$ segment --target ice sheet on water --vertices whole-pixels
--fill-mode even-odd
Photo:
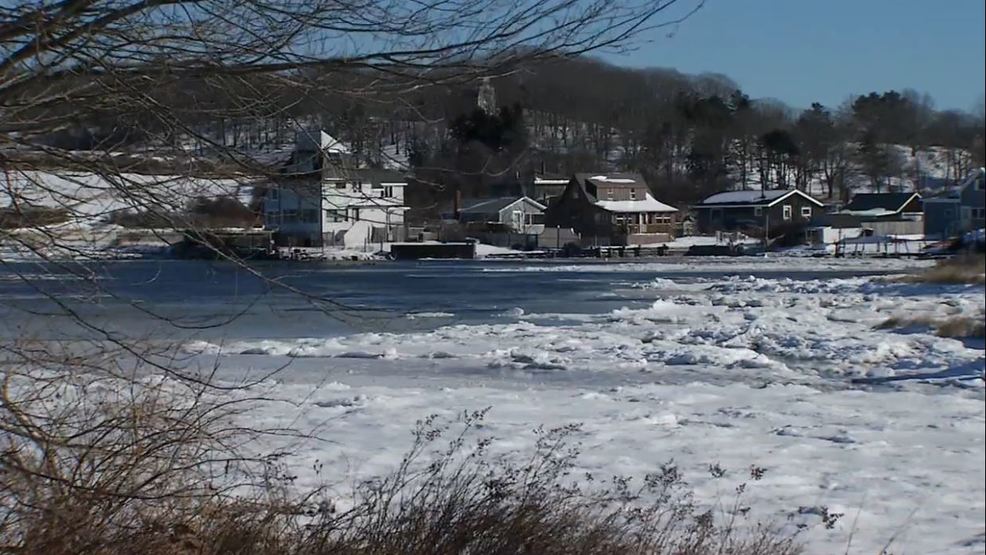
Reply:
[[[191,343],[189,351],[331,358],[466,360],[492,368],[619,372],[648,370],[671,382],[683,376],[664,367],[704,367],[711,380],[745,380],[758,370],[761,380],[795,379],[808,383],[824,382],[838,376],[887,377],[918,370],[923,373],[971,366],[981,354],[960,341],[935,336],[931,329],[900,333],[875,327],[893,315],[916,313],[949,315],[975,314],[983,302],[982,286],[977,290],[924,289],[924,294],[897,295],[897,285],[874,278],[802,281],[729,276],[692,291],[657,292],[657,297],[644,307],[630,305],[604,314],[533,315],[518,308],[507,313],[520,320],[504,323],[446,325],[431,331],[403,333],[365,333],[341,337],[254,341],[222,344]]]
[[[986,297],[982,287],[904,286],[876,278],[800,281],[742,276],[711,279],[692,289],[681,288],[673,277],[649,291],[649,300],[602,314],[554,315],[550,318],[521,313],[516,321],[445,325],[429,331],[187,344],[188,351],[212,354],[258,352],[265,356],[324,357],[291,361],[317,369],[314,379],[266,383],[271,398],[291,399],[298,409],[286,411],[283,403],[258,402],[248,416],[271,426],[317,427],[329,421],[332,443],[293,444],[290,457],[299,473],[297,488],[320,486],[326,478],[307,470],[315,459],[325,464],[334,483],[382,475],[397,465],[407,445],[409,423],[435,412],[452,418],[464,410],[494,407],[483,428],[505,452],[529,453],[528,433],[532,425],[556,426],[581,421],[582,468],[597,475],[644,475],[671,457],[685,470],[701,503],[721,500],[724,482],[707,477],[708,465],[718,463],[740,477],[751,464],[768,468],[765,478],[751,485],[746,502],[761,520],[812,525],[804,537],[810,553],[844,552],[850,533],[855,551],[875,553],[907,524],[898,544],[914,552],[979,553],[983,544],[972,541],[981,533],[986,485],[982,463],[984,454],[983,347],[937,336],[929,329],[897,331],[875,327],[886,318],[907,314],[977,315]],[[827,510],[849,514],[828,533],[819,524]],[[325,368],[375,368],[376,374],[349,373],[325,378]],[[429,379],[401,380],[415,363],[430,368]],[[899,378],[940,374],[939,387]],[[346,354],[369,358],[341,360]],[[854,385],[852,377],[871,380]]]
[[[623,273],[652,273],[664,276],[685,272],[690,273],[733,272],[811,272],[834,271],[899,271],[931,266],[933,261],[902,258],[808,258],[792,257],[779,254],[763,257],[704,257],[665,262],[633,262],[599,261],[594,263],[566,264],[508,265],[484,268],[484,272],[500,273],[551,272],[584,273],[618,272]]]

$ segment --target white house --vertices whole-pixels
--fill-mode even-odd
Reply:
[[[369,243],[403,241],[405,237],[404,215],[408,208],[404,203],[407,179],[402,173],[391,170],[371,169],[344,170],[336,168],[324,168],[322,183],[322,231],[324,244],[357,247]]]
[[[275,242],[285,246],[344,246],[350,248],[360,248],[383,242],[401,241],[405,238],[404,215],[407,209],[404,202],[404,190],[408,180],[402,173],[389,170],[347,167],[348,147],[321,131],[318,150],[314,150],[313,134],[303,134],[291,158],[284,166],[277,180],[268,188],[264,203],[264,227],[275,232]]]

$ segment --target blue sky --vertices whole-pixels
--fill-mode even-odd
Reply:
[[[986,78],[986,2],[980,0],[707,0],[705,7],[675,29],[667,28],[646,33],[633,51],[625,54],[607,54],[600,57],[616,65],[638,67],[670,67],[686,73],[717,72],[734,79],[752,98],[773,97],[797,107],[807,107],[814,100],[835,107],[852,94],[907,88],[931,94],[937,108],[971,110],[982,97]]]

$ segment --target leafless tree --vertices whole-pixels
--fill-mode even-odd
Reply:
[[[126,210],[155,222],[153,235],[170,241],[169,232],[204,240],[203,224],[189,208],[199,197],[234,196],[282,176],[256,142],[282,140],[285,123],[305,132],[319,124],[310,115],[338,100],[400,111],[402,118],[427,121],[413,103],[414,96],[441,86],[468,84],[482,77],[506,75],[540,61],[626,47],[640,31],[676,23],[702,4],[677,0],[430,0],[411,2],[384,0],[69,0],[38,2],[24,0],[0,3],[0,272],[33,287],[39,270],[69,272],[98,292],[100,285],[89,262],[104,257],[118,230],[108,220]],[[220,498],[238,486],[263,484],[265,461],[239,449],[259,429],[243,430],[236,418],[250,398],[248,384],[221,385],[210,372],[183,364],[173,347],[100,328],[52,290],[37,289],[56,310],[91,335],[86,340],[63,345],[39,337],[4,338],[0,358],[0,550],[107,552],[142,548],[126,542],[138,530],[155,528],[196,500]],[[376,122],[352,120],[368,150],[381,138]],[[331,298],[311,298],[317,306],[333,312],[346,308]],[[134,303],[143,316],[177,326],[171,318]],[[6,261],[12,256],[44,263],[30,271]],[[248,264],[219,249],[216,254],[259,276]]]

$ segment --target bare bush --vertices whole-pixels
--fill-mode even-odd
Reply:
[[[745,483],[738,486],[735,500],[724,513],[699,508],[676,466],[668,463],[638,481],[623,476],[604,480],[575,473],[579,451],[571,436],[579,429],[575,425],[539,432],[534,452],[520,463],[491,453],[492,440],[473,437],[482,413],[466,414],[456,427],[429,419],[418,424],[412,448],[392,474],[357,485],[350,509],[342,510],[322,491],[297,498],[284,486],[292,480],[275,461],[248,461],[234,457],[237,432],[224,423],[230,405],[200,398],[178,405],[159,381],[123,399],[115,387],[105,391],[104,401],[91,405],[83,422],[65,416],[76,411],[55,409],[73,404],[33,395],[12,396],[7,386],[4,407],[9,414],[31,419],[51,430],[30,438],[7,439],[1,529],[2,549],[24,553],[232,553],[313,555],[327,553],[376,554],[530,553],[643,554],[793,554],[801,552],[794,538],[754,525],[741,501]],[[35,393],[77,394],[79,384],[51,385]],[[46,406],[49,424],[25,415],[25,409]],[[762,478],[763,470],[753,468],[750,480]],[[437,442],[451,432],[447,444]]]
[[[986,337],[986,328],[984,328],[984,319],[986,315],[981,312],[977,315],[969,316],[956,315],[945,317],[923,316],[903,317],[897,316],[889,318],[876,327],[879,329],[931,328],[939,337],[960,338],[981,338]]]
[[[431,459],[425,450],[449,428],[436,428],[431,420],[419,423],[414,446],[395,473],[380,480],[366,483],[357,488],[355,508],[340,515],[323,511],[293,551],[300,553],[406,553],[410,554],[501,553],[669,554],[674,553],[794,554],[800,551],[793,539],[762,529],[738,530],[738,521],[698,508],[677,467],[668,462],[653,474],[634,479],[618,476],[600,482],[592,475],[575,475],[579,448],[572,438],[577,425],[539,431],[533,456],[519,464],[490,455],[491,440],[479,438],[469,443],[471,426],[482,417],[482,413],[465,414],[465,426]]]
[[[100,371],[126,354],[99,347],[99,356],[79,350],[53,355],[50,348],[21,344],[3,349],[3,376],[0,398],[0,550],[31,553],[117,553],[142,551],[140,544],[155,530],[172,528],[238,488],[254,483],[252,462],[238,455],[238,449],[253,433],[232,423],[246,399],[225,399],[205,381],[169,379],[151,374],[139,375]],[[40,348],[44,356],[24,356]]]
[[[20,338],[0,344],[0,550],[22,553],[430,553],[571,552],[576,545],[586,553],[793,553],[793,542],[764,532],[744,538],[694,506],[672,466],[635,486],[623,478],[588,490],[570,480],[575,453],[565,449],[565,430],[547,433],[529,462],[518,466],[486,458],[488,443],[468,448],[460,436],[433,460],[424,452],[440,434],[425,423],[412,450],[393,475],[357,487],[354,509],[343,511],[289,494],[277,460],[243,453],[263,430],[239,426],[251,402],[249,386],[224,387],[207,374],[185,373],[166,347],[159,351],[142,338],[110,333],[87,320],[55,293],[45,299],[99,340],[68,343]],[[165,228],[217,225],[214,201],[192,203],[216,189],[224,196],[280,175],[261,157],[195,125],[200,119],[220,122],[292,116],[289,109],[302,99],[276,98],[274,91],[393,103],[414,112],[405,95],[423,87],[512,73],[527,64],[622,45],[644,28],[675,22],[654,20],[676,1],[588,0],[427,2],[423,5],[388,2],[198,1],[139,2],[98,0],[89,2],[13,3],[0,7],[0,191],[4,211],[0,243],[50,263],[36,271],[66,270],[100,289],[91,268],[68,261],[92,257],[83,246],[101,242],[107,217],[127,210],[137,222]],[[153,162],[131,149],[136,144],[153,147]],[[150,176],[140,172],[163,166],[169,173]],[[237,207],[238,224],[254,215]],[[39,278],[13,270],[27,285]],[[83,137],[64,136],[87,124]],[[298,131],[308,131],[311,121],[296,121]],[[45,211],[26,213],[26,206],[43,206]],[[174,323],[146,309],[147,317]],[[322,298],[319,307],[339,308]]]
[[[986,284],[986,259],[981,255],[965,255],[940,261],[932,268],[913,274],[901,277],[900,281],[907,283],[965,284]]]

